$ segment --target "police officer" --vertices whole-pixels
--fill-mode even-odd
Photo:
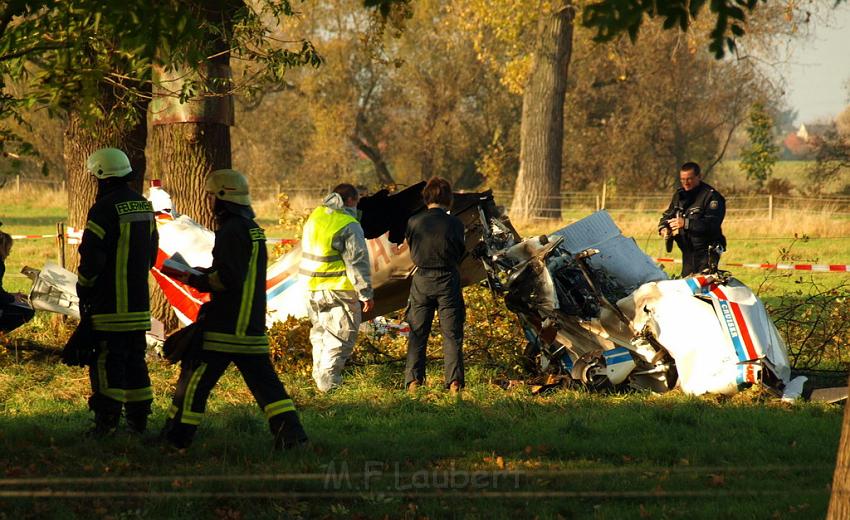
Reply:
[[[361,320],[361,312],[369,312],[373,306],[373,294],[368,250],[363,230],[357,219],[358,190],[352,185],[344,183],[337,186],[311,214],[304,226],[302,241],[302,257],[298,272],[306,278],[308,293],[308,314],[312,323],[310,335],[313,363],[312,375],[320,392],[326,392],[341,385],[343,367],[353,350]]]
[[[95,426],[89,433],[99,438],[114,432],[118,426],[123,406],[128,430],[139,433],[145,431],[153,397],[145,356],[145,331],[150,330],[151,320],[149,305],[148,273],[157,256],[158,236],[150,203],[128,185],[132,169],[126,153],[114,148],[103,148],[91,154],[87,161],[87,170],[97,179],[98,187],[95,202],[89,211],[80,246],[77,291],[82,319],[90,321],[95,336],[94,358],[89,360],[92,395],[89,400],[89,407],[95,414]]]
[[[168,411],[163,437],[176,448],[187,448],[191,443],[205,409],[210,392],[231,363],[236,365],[258,404],[264,412],[275,440],[275,449],[295,447],[308,441],[293,403],[271,364],[265,327],[266,309],[266,277],[267,253],[264,231],[255,222],[246,178],[235,170],[223,169],[212,172],[207,178],[206,191],[214,197],[214,211],[217,225],[212,266],[203,273],[184,276],[184,281],[202,292],[211,292],[211,300],[201,308],[198,318],[202,332],[200,347],[183,359],[174,398]]]
[[[464,372],[462,348],[465,307],[461,290],[459,266],[466,253],[463,222],[448,212],[453,200],[451,184],[446,180],[438,177],[432,177],[421,192],[428,209],[409,218],[406,233],[406,240],[409,247],[412,260],[416,267],[412,280],[407,317],[410,328],[405,376],[405,386],[411,392],[424,383],[427,341],[430,333],[435,310],[439,312],[443,341],[445,383],[452,393],[457,393],[464,387]]]
[[[660,219],[658,229],[660,235],[666,239],[672,238],[678,245],[682,253],[682,277],[703,272],[707,269],[716,269],[720,255],[719,247],[726,248],[726,241],[721,228],[725,213],[725,198],[707,183],[703,182],[699,165],[693,162],[688,162],[682,165],[679,175],[681,186],[674,195],[669,206]]]

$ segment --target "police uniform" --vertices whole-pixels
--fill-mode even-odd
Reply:
[[[187,447],[191,442],[203,415],[210,392],[231,363],[235,364],[266,417],[278,444],[285,440],[279,436],[288,432],[300,437],[297,442],[306,441],[295,407],[271,364],[265,327],[267,250],[264,232],[255,222],[250,207],[216,201],[226,209],[218,213],[219,227],[216,231],[212,265],[203,276],[192,276],[188,283],[202,292],[211,292],[211,300],[201,308],[198,319],[203,332],[200,351],[190,353],[183,361],[173,401],[167,413],[167,421],[163,433],[167,440],[177,447]]]
[[[426,349],[435,311],[439,312],[443,343],[445,385],[449,385],[456,380],[460,386],[464,387],[464,372],[462,348],[465,307],[461,290],[459,266],[465,254],[464,225],[458,218],[438,207],[428,209],[410,218],[406,232],[406,237],[412,260],[416,267],[412,280],[407,317],[410,328],[405,376],[405,387],[413,382],[422,383],[425,378]]]
[[[719,245],[726,248],[726,241],[721,228],[725,213],[725,198],[708,184],[702,182],[689,192],[680,187],[674,195],[669,206],[659,221],[659,230],[667,226],[667,221],[681,215],[684,219],[684,226],[674,238],[682,253],[682,277],[699,273],[711,266],[718,266],[719,254],[709,251],[709,247]]]
[[[341,384],[344,365],[352,354],[361,320],[361,301],[372,300],[371,273],[368,250],[362,228],[354,215],[355,209],[344,206],[342,197],[336,193],[330,193],[318,208],[313,211],[305,224],[302,239],[302,257],[298,273],[306,279],[308,294],[308,315],[312,323],[310,335],[313,363],[312,375],[319,391],[326,392]]]
[[[121,410],[125,409],[128,426],[135,431],[144,431],[153,398],[145,357],[145,333],[151,326],[148,285],[148,273],[157,256],[158,236],[150,203],[121,180],[101,184],[95,203],[89,211],[79,250],[80,257],[77,288],[82,318],[89,319],[96,338],[94,358],[90,363],[90,377],[92,392],[88,405],[96,414],[96,433],[106,433],[118,426]]]

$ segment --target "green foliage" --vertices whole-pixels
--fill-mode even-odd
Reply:
[[[583,57],[582,66],[570,68],[571,85],[565,108],[565,150],[564,177],[570,190],[598,189],[604,180],[615,179],[619,187],[638,192],[667,189],[677,183],[678,166],[689,159],[708,166],[724,154],[727,138],[743,120],[751,103],[760,98],[776,99],[778,94],[762,81],[758,65],[751,60],[716,60],[700,47],[711,37],[705,23],[694,23],[686,39],[673,31],[665,31],[657,19],[644,23],[641,38],[632,43],[623,37],[604,44],[591,43],[587,28],[577,28],[575,53]],[[752,31],[758,31],[754,21]]]
[[[277,197],[278,223],[285,234],[300,239],[304,225],[309,216],[311,209],[303,210],[298,210],[294,208],[288,194],[284,192],[280,192]],[[295,247],[293,242],[282,242],[275,245],[273,253],[275,257],[280,257],[291,251]]]
[[[798,369],[828,369],[843,370],[850,367],[850,304],[850,282],[825,285],[811,278],[807,279],[801,276],[794,276],[794,289],[772,298],[768,310],[774,322],[788,346],[791,365]]]
[[[812,187],[812,192],[817,193],[822,192],[824,187],[829,183],[833,183],[850,172],[850,135],[843,135],[835,129],[830,129],[819,141],[816,146],[815,162],[809,167],[807,175]],[[850,192],[850,184],[844,184],[844,191]]]
[[[480,286],[472,286],[464,289],[464,297],[467,307],[467,315],[464,336],[464,358],[466,363],[472,365],[483,365],[491,368],[503,377],[521,374],[525,365],[523,356],[526,340],[514,314],[508,311],[501,300],[494,299],[487,288]],[[277,323],[268,331],[272,356],[287,373],[309,375],[312,363],[311,346],[309,339],[310,321],[306,319],[298,320],[290,317],[284,323]],[[367,326],[368,332],[361,332],[349,364],[356,366],[374,364],[401,363],[406,359],[407,337],[391,328],[387,331],[376,332],[375,327]],[[430,361],[442,362],[442,336],[437,317],[428,343],[427,356]],[[391,323],[401,322],[404,318],[402,311],[388,317]]]
[[[238,81],[209,79],[198,84],[187,80],[176,95],[182,100],[205,95],[220,95],[241,89],[248,91],[280,80],[287,69],[303,65],[318,66],[322,60],[310,42],[305,40],[285,41],[275,37],[276,24],[293,13],[290,3],[271,0],[249,3],[233,0],[213,2],[166,0],[153,2],[137,0],[70,0],[61,2],[13,2],[6,5],[0,16],[5,23],[0,24],[0,75],[22,82],[28,87],[20,96],[11,96],[6,88],[0,109],[0,118],[20,119],[22,109],[35,106],[45,106],[54,111],[74,110],[87,122],[107,120],[114,124],[134,124],[144,117],[144,106],[150,97],[154,68],[161,67],[166,71],[176,67],[202,71],[204,64],[228,51],[236,57],[253,63],[252,72]]]
[[[284,368],[285,373],[309,377],[312,366],[312,350],[309,338],[309,333],[312,326],[310,320],[305,318],[299,319],[290,316],[283,322],[276,322],[268,331],[270,354],[274,362]]]
[[[662,19],[665,30],[677,27],[682,31],[687,31],[703,9],[707,6],[715,22],[708,48],[718,59],[723,57],[727,51],[734,52],[736,48],[735,38],[743,36],[748,22],[748,14],[752,12],[760,2],[765,4],[768,0],[717,0],[709,2],[705,0],[663,0],[652,2],[640,2],[629,0],[605,1],[594,1],[583,10],[582,22],[585,26],[596,30],[595,40],[601,42],[614,40],[621,33],[627,33],[632,41],[636,40],[645,17]]]
[[[741,153],[741,167],[746,173],[747,178],[754,181],[759,189],[770,179],[773,167],[778,158],[779,148],[774,141],[774,123],[763,103],[757,102],[752,105],[749,116],[749,124],[746,129],[750,140]]]

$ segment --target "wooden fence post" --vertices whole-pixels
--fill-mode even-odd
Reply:
[[[57,232],[57,236],[58,260],[61,267],[65,268],[66,264],[65,253],[65,222],[58,222],[56,226]]]
[[[595,205],[596,211],[599,211],[601,209],[600,206],[600,196],[601,195],[597,194],[595,196]]]
[[[768,217],[771,222],[773,219],[773,195],[769,193],[768,200]]]
[[[601,203],[601,208],[599,209],[605,209],[606,205],[607,186],[607,182],[603,184],[602,188]]]
[[[16,177],[16,192],[19,193],[20,191],[20,183],[21,179],[20,178],[20,174],[17,174]]]

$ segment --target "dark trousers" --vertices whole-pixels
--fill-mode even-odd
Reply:
[[[94,358],[89,367],[92,395],[89,400],[89,407],[101,418],[105,418],[113,426],[117,426],[123,406],[128,420],[137,420],[144,421],[150,413],[153,395],[145,358],[146,344],[144,331],[112,332],[95,331],[96,342]]]
[[[407,317],[410,328],[405,375],[405,387],[414,381],[421,383],[425,380],[426,351],[427,343],[431,330],[435,310],[439,313],[440,325],[443,337],[444,371],[446,386],[456,380],[463,388],[464,384],[464,372],[462,346],[465,317],[465,306],[461,290],[460,277],[457,271],[436,273],[417,270],[412,279]]]
[[[708,247],[700,248],[686,247],[682,247],[682,271],[681,276],[684,277],[694,274],[699,274],[708,269],[711,265],[718,266],[720,256],[713,252],[709,253]]]
[[[0,331],[5,332],[10,332],[31,320],[34,315],[34,311],[31,307],[13,303],[7,304],[0,304]]]
[[[293,404],[272,365],[268,354],[239,354],[203,350],[191,355],[181,363],[181,370],[172,404],[168,411],[164,435],[175,445],[185,447],[190,444],[202,417],[211,391],[231,363],[235,364],[256,401],[267,417],[272,434],[277,434],[286,423],[299,421]]]

